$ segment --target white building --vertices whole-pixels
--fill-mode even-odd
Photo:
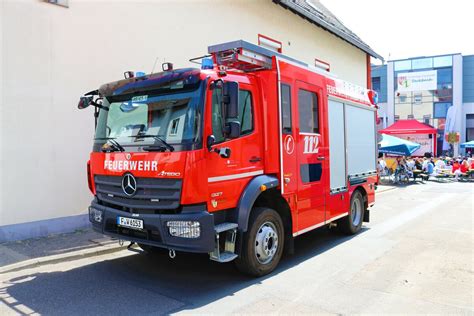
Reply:
[[[94,121],[90,111],[77,111],[76,106],[79,96],[103,83],[120,79],[127,70],[150,72],[156,60],[159,68],[163,61],[172,61],[176,68],[190,66],[188,59],[206,54],[208,45],[239,39],[256,42],[258,32],[283,42],[283,53],[312,64],[316,58],[329,63],[332,72],[342,78],[363,86],[370,85],[370,56],[380,58],[370,47],[344,26],[318,1],[291,0],[219,1],[132,1],[52,0],[3,0],[0,4],[0,140],[0,241],[20,239],[67,231],[88,225],[86,209],[92,198],[87,186],[86,164],[92,145]]]

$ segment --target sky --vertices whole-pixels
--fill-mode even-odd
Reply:
[[[329,10],[335,14],[342,23],[356,34],[376,52],[387,60],[394,60],[412,57],[459,53],[466,55],[474,55],[474,1],[464,0],[399,0],[395,1],[383,0],[320,0]]]

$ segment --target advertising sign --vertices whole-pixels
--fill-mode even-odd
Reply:
[[[433,152],[433,139],[429,137],[432,134],[397,134],[396,136],[403,139],[420,144],[422,146],[411,155],[413,156],[422,156],[427,152]]]
[[[431,70],[429,71],[402,73],[397,73],[397,88],[398,92],[410,92],[414,91],[435,90],[437,89],[437,70]]]

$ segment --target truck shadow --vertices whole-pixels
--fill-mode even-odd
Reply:
[[[209,260],[207,255],[177,253],[176,259],[170,259],[167,254],[153,255],[135,254],[104,261],[96,262],[66,271],[57,271],[49,273],[37,273],[10,280],[0,285],[0,302],[10,308],[12,312],[24,313],[29,310],[42,314],[81,315],[96,314],[143,314],[147,313],[162,314],[190,310],[203,306],[233,294],[244,288],[254,285],[294,267],[335,247],[349,240],[355,236],[343,236],[323,228],[303,235],[295,240],[295,254],[284,256],[278,268],[270,275],[260,278],[252,278],[241,274],[235,269],[233,264],[220,264]],[[364,227],[361,233],[369,230]]]

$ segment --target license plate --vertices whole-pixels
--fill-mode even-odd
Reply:
[[[117,225],[124,227],[135,229],[143,229],[143,220],[131,218],[123,217],[118,216],[120,217],[117,217]]]

